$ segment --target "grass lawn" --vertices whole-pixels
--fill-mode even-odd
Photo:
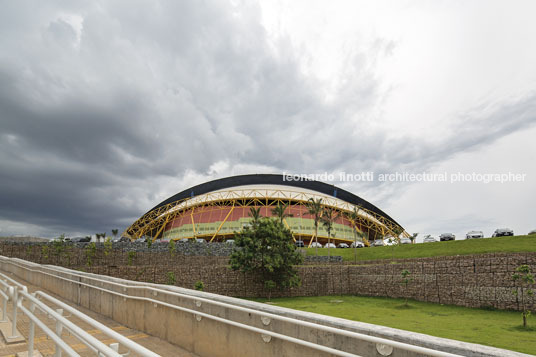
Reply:
[[[414,301],[408,301],[409,307],[404,307],[404,299],[351,296],[323,296],[319,297],[276,298],[270,300],[273,305],[369,323],[422,333],[435,336],[492,346],[536,355],[536,317],[529,317],[528,322],[529,327],[525,330],[522,326],[522,317],[520,312],[468,308],[450,305],[443,305]],[[256,301],[265,302],[265,299],[252,299]]]
[[[529,236],[501,237],[451,241],[431,243],[422,243],[380,247],[370,247],[357,249],[357,260],[392,259],[417,258],[422,257],[445,256],[477,254],[504,252],[536,252],[536,235]],[[331,255],[341,255],[345,261],[350,261],[354,260],[354,248],[348,249],[331,249]],[[318,248],[318,255],[328,255],[328,248]],[[306,250],[307,255],[315,255],[315,248],[301,248]]]

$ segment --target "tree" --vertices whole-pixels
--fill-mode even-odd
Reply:
[[[300,285],[300,279],[294,266],[302,263],[303,257],[296,248],[293,243],[291,232],[279,221],[267,218],[261,218],[252,222],[252,224],[244,227],[241,232],[235,233],[235,244],[229,260],[232,270],[237,270],[247,273],[252,273],[261,280],[268,293],[268,299],[270,298],[272,290],[276,288],[288,288]]]
[[[354,210],[348,213],[345,213],[346,218],[352,223],[353,230],[354,236],[354,261],[356,264],[357,260],[357,237],[363,238],[364,237],[364,233],[358,230],[356,222],[358,220],[359,216],[357,207],[354,207]]]
[[[322,219],[322,223],[325,228],[326,228],[328,235],[328,261],[330,258],[330,246],[331,230],[332,232],[334,222],[339,218],[339,214],[335,212],[337,211],[336,210],[330,207],[326,207],[323,212]]]
[[[116,238],[118,233],[118,229],[113,229],[111,230],[112,232],[112,236],[113,234],[114,238]]]
[[[316,244],[315,245],[315,250],[317,257],[318,255],[318,224],[322,215],[323,210],[322,199],[319,199],[315,200],[311,197],[307,203],[307,205],[308,213],[313,216],[314,223],[315,229],[315,236],[314,236]]]
[[[528,288],[525,288],[526,294],[530,297],[532,297],[534,293],[531,286],[535,284],[535,280],[530,267],[527,265],[522,265],[516,268],[516,273],[512,274],[512,279],[515,285],[515,289],[513,292],[519,304],[519,296],[521,296],[521,302],[523,322],[523,327],[526,328],[527,324],[527,317],[530,316],[531,312],[528,308],[527,303],[524,292],[523,293],[524,286],[528,286]],[[519,289],[522,292],[519,295]]]
[[[410,277],[411,273],[406,269],[404,269],[401,273],[402,278],[402,282],[401,282],[404,286],[405,305],[406,307],[408,306],[407,299],[408,301],[407,292],[407,288],[409,283],[411,282],[412,278]]]
[[[254,224],[258,223],[258,222],[262,216],[260,214],[260,208],[250,207],[250,210],[249,215],[252,219],[252,224]]]
[[[415,244],[416,239],[419,233],[413,233],[413,235],[408,238],[410,239],[412,244]]]
[[[293,215],[291,214],[286,213],[286,211],[289,206],[289,204],[282,204],[282,206],[279,202],[276,207],[271,210],[272,214],[277,217],[278,217],[281,223],[283,224],[283,220],[287,217],[293,217]]]

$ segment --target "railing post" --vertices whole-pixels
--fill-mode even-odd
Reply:
[[[18,286],[14,285],[13,288],[12,303],[13,307],[12,312],[12,334],[11,338],[13,338],[18,337],[16,325],[17,325],[17,313],[18,293]]]
[[[30,320],[29,327],[28,348],[28,357],[33,357],[34,351],[34,342],[35,328],[35,324],[31,318]],[[34,302],[30,302],[30,311],[33,315],[35,311],[35,306]],[[36,296],[34,292],[31,296]]]
[[[61,338],[63,327],[60,321],[58,320],[56,320],[56,335]],[[57,343],[55,346],[55,357],[61,357],[62,352],[60,347]],[[57,309],[56,312],[60,315],[64,314],[63,313],[63,309]]]
[[[0,322],[7,322],[7,299],[3,296],[2,314],[2,320]],[[4,292],[5,294],[5,291]]]

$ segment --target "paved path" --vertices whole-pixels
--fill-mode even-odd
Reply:
[[[40,290],[64,302],[103,324],[136,342],[137,343],[162,356],[179,357],[197,357],[194,354],[160,339],[121,325],[114,321],[108,318],[71,303],[63,300],[56,295],[38,287],[30,285],[25,281],[19,279],[8,273],[2,272],[22,284],[27,286],[29,292]],[[53,356],[55,349],[54,343],[36,326],[34,347],[41,352],[43,356]],[[68,319],[104,343],[108,345],[117,341],[105,335],[100,331],[77,318],[71,315]],[[0,357],[10,356],[14,356],[18,353],[27,351],[27,342],[6,344],[0,333]],[[82,356],[95,356],[95,353],[74,337],[69,335],[68,332],[64,332],[64,340],[78,353]],[[29,319],[22,313],[17,314],[17,328],[23,336],[27,339],[29,332]],[[53,330],[55,325],[54,321],[48,318],[43,314],[39,314],[39,318],[43,321]],[[11,303],[8,303],[8,308],[9,316],[11,319]],[[127,352],[124,347],[120,347],[119,352],[123,354]],[[134,357],[139,355],[132,352],[127,357]],[[29,306],[25,302],[23,306]]]

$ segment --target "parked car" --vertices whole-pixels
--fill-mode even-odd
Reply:
[[[206,240],[201,238],[197,238],[195,241],[198,243],[207,243],[207,242]]]
[[[233,245],[235,242],[235,240],[234,239],[229,239],[224,242],[227,244]]]
[[[433,237],[430,235],[428,235],[424,237],[423,242],[424,243],[428,243],[437,242],[437,240]]]
[[[444,233],[439,236],[440,240],[440,241],[444,241],[455,240],[455,235],[451,233]]]
[[[312,248],[319,247],[317,248],[321,248],[323,247],[322,244],[317,242],[313,242],[311,245]]]
[[[185,243],[189,242],[189,239],[185,238],[181,239],[178,241],[181,243]]]
[[[536,229],[535,229],[531,231],[527,234],[530,235],[535,235],[536,233]]]
[[[400,239],[400,244],[412,244],[412,241],[408,238],[405,237]]]
[[[324,248],[329,248],[327,247],[332,248],[336,248],[335,244],[333,243],[326,243],[324,246]]]
[[[355,242],[351,243],[350,247],[352,248],[356,247],[359,248],[363,248],[365,247],[364,243],[360,242]]]
[[[384,246],[385,244],[386,243],[382,240],[380,239],[376,239],[378,240],[374,240],[371,246],[375,247],[378,246]]]
[[[349,248],[350,246],[346,243],[339,243],[337,247],[338,248]]]
[[[482,231],[469,231],[466,235],[466,239],[481,238],[485,237],[484,236]]]
[[[514,234],[513,230],[512,230],[508,228],[499,228],[501,229],[496,229],[492,236],[493,237],[509,236],[513,236]]]
[[[304,242],[302,240],[298,240],[295,242],[295,246],[298,247],[304,247]]]

